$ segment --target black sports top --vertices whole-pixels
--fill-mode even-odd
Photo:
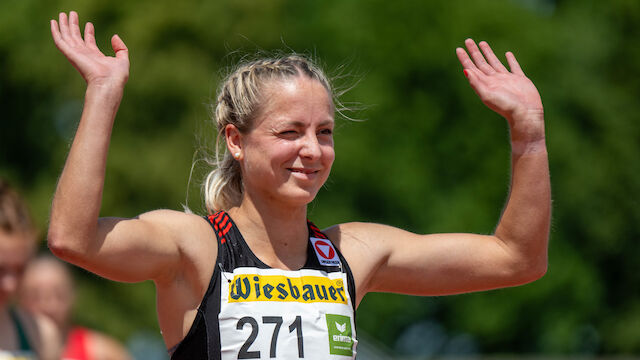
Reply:
[[[228,214],[223,211],[206,217],[216,234],[218,245],[218,253],[212,277],[189,332],[177,346],[171,357],[172,360],[191,359],[227,360],[232,359],[354,359],[356,354],[355,309],[355,283],[347,262],[326,236],[312,223],[308,221],[309,239],[306,264],[300,269],[295,271],[274,269],[265,264],[252,252]]]

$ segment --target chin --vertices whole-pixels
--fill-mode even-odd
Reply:
[[[281,192],[278,197],[285,202],[297,206],[305,206],[312,202],[315,198],[318,191],[311,191],[303,189],[295,189],[297,190],[292,190]]]

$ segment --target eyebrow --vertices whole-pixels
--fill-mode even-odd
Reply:
[[[301,121],[293,120],[292,121],[288,121],[285,123],[283,123],[287,126],[303,127],[307,124]],[[332,118],[331,120],[325,120],[321,122],[320,122],[319,126],[324,126],[332,124],[336,123],[335,122]]]

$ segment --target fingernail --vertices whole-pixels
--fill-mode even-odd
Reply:
[[[464,69],[466,70],[463,70],[463,72],[466,78],[470,77],[468,75],[468,70]]]

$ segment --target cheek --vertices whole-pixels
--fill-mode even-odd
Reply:
[[[335,150],[333,144],[322,147],[324,148],[323,149],[323,159],[326,165],[331,166],[335,159]]]
[[[298,147],[292,142],[279,142],[273,146],[263,149],[261,153],[256,155],[264,159],[270,159],[270,165],[274,168],[278,168],[284,166],[290,165],[297,158],[298,154]]]

